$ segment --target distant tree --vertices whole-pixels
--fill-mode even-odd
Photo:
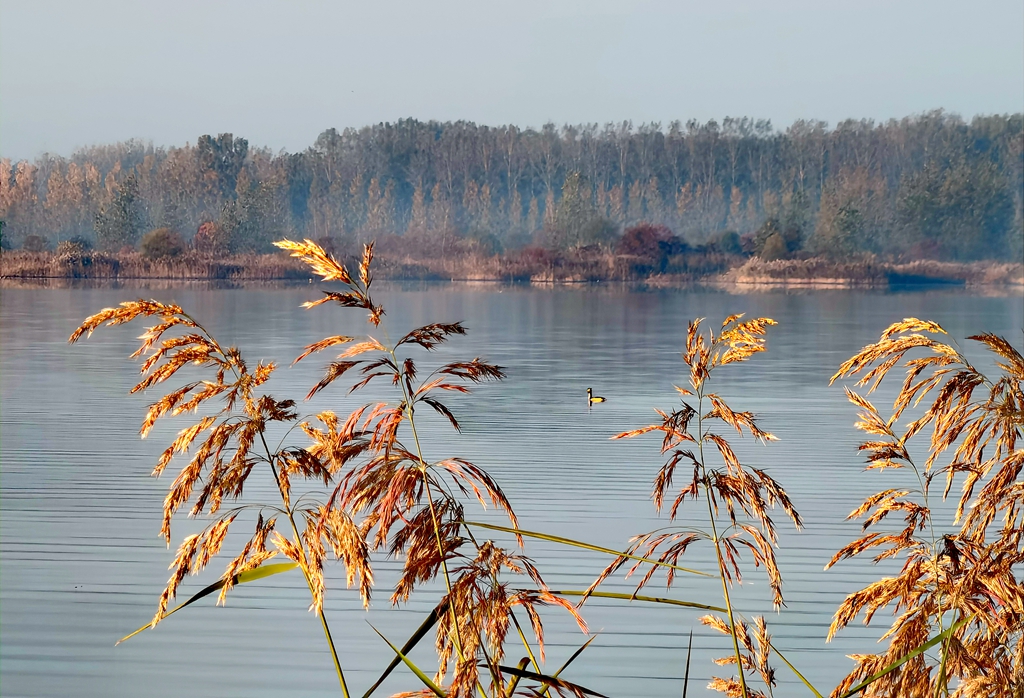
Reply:
[[[410,216],[406,234],[414,236],[419,235],[425,235],[428,223],[428,212],[422,185],[418,184],[415,188],[413,193]]]
[[[159,228],[146,233],[142,238],[140,246],[140,252],[145,259],[152,260],[169,259],[181,256],[186,248],[184,241],[179,233],[169,228]]]
[[[22,249],[29,252],[41,252],[46,251],[49,247],[49,241],[43,236],[31,234],[26,236],[22,245]]]
[[[864,218],[859,209],[852,203],[846,203],[833,212],[823,211],[819,218],[819,223],[814,242],[814,251],[834,259],[840,259],[856,253],[863,245],[865,236],[865,229]]]
[[[607,245],[613,242],[616,229],[614,225],[599,216],[591,198],[591,192],[578,171],[568,173],[563,184],[561,199],[553,207],[554,212],[546,224],[541,236],[543,244],[552,249],[576,249],[591,245]]]
[[[892,247],[890,241],[880,238],[880,232],[890,227],[891,216],[887,210],[888,187],[884,177],[869,173],[863,166],[850,169],[844,168],[826,182],[819,201],[819,208],[813,234],[806,244],[814,253],[834,258],[840,258],[864,252],[883,252]]]
[[[227,234],[231,251],[241,253],[264,253],[273,251],[272,240],[286,235],[286,217],[283,204],[278,196],[280,192],[267,182],[252,182],[244,171],[239,176],[236,188],[237,199],[225,202],[219,224]]]
[[[131,173],[115,190],[112,200],[100,209],[95,218],[95,228],[99,245],[103,250],[114,251],[127,247],[135,247],[145,223],[144,203],[140,200],[137,178]]]
[[[792,219],[785,225],[780,224],[776,218],[768,218],[754,235],[752,253],[764,259],[769,255],[773,259],[787,258],[802,248],[803,241],[803,233],[797,222]]]
[[[962,161],[945,171],[934,164],[928,165],[920,172],[908,178],[903,187],[897,203],[897,215],[907,242],[920,255],[954,259],[1005,258],[1008,252],[1014,214],[1013,201],[1006,181],[991,162],[983,161],[972,165]]]
[[[226,230],[216,222],[209,221],[200,225],[192,240],[192,247],[199,254],[205,257],[217,258],[227,255],[230,250],[230,238]]]
[[[786,258],[788,255],[787,245],[783,237],[778,231],[768,236],[760,252],[759,257],[766,261],[772,261]]]
[[[725,254],[738,255],[742,255],[744,252],[740,235],[734,231],[724,231],[710,241],[714,249]]]
[[[223,197],[229,197],[235,190],[237,178],[245,163],[248,153],[248,141],[243,138],[235,138],[229,133],[222,133],[215,138],[209,135],[200,136],[196,144],[196,156],[198,165],[206,180],[217,194]]]
[[[204,221],[219,220],[236,250],[266,250],[268,238],[281,234],[310,238],[382,235],[406,229],[425,233],[411,236],[446,249],[458,237],[488,230],[509,250],[533,242],[563,249],[614,240],[614,226],[590,220],[606,218],[619,227],[645,220],[666,225],[692,240],[711,243],[717,230],[735,230],[761,250],[772,232],[781,233],[788,257],[804,249],[838,257],[866,252],[894,256],[913,254],[954,259],[1019,259],[1024,245],[1024,114],[979,116],[968,122],[954,115],[934,112],[882,123],[847,120],[830,130],[817,122],[798,122],[783,131],[745,118],[671,125],[620,123],[599,129],[591,125],[493,128],[468,122],[421,122],[412,120],[323,132],[311,148],[295,153],[274,153],[229,134],[203,135],[194,145],[164,149],[133,141],[85,148],[66,159],[45,154],[35,162],[0,160],[0,216],[9,245],[19,247],[29,233],[56,241],[106,228],[104,248],[120,249],[153,226],[191,232]],[[137,225],[125,225],[125,202],[132,177],[136,182]],[[769,218],[776,228],[770,232],[760,225]]]
[[[643,222],[627,229],[616,243],[615,250],[616,254],[637,257],[645,263],[660,271],[664,270],[668,262],[669,257],[684,253],[688,250],[688,245],[678,236],[665,226]]]

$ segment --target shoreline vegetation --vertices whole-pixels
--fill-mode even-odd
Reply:
[[[751,119],[683,123],[547,125],[538,129],[405,119],[358,129],[326,130],[302,152],[274,152],[229,133],[200,136],[194,144],[165,148],[139,141],[87,147],[65,157],[47,154],[32,162],[0,159],[0,275],[7,278],[162,279],[241,281],[309,279],[308,271],[276,254],[274,239],[311,240],[341,260],[357,260],[364,244],[374,239],[382,277],[407,280],[481,280],[545,283],[624,282],[668,287],[692,283],[809,286],[1019,285],[1024,254],[1024,114],[978,116],[969,121],[940,111],[880,123],[848,120],[831,127],[820,121],[799,121],[784,129]]]
[[[466,281],[547,284],[633,283],[651,287],[671,288],[697,284],[774,287],[841,288],[929,287],[946,286],[1023,288],[1024,264],[989,261],[945,262],[930,260],[891,262],[868,260],[841,262],[819,257],[774,260],[713,253],[688,255],[659,266],[637,255],[617,255],[601,250],[582,250],[554,253],[541,249],[527,249],[517,253],[488,256],[472,254],[446,258],[417,258],[401,252],[378,257],[378,278],[394,281]],[[111,253],[89,251],[33,252],[18,250],[0,254],[0,287],[65,280],[125,281],[140,280],[256,282],[263,281],[304,281],[310,278],[308,267],[282,254],[241,254],[212,258],[189,253],[173,258],[149,259],[134,250]]]

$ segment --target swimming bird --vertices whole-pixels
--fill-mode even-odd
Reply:
[[[597,403],[605,402],[606,398],[598,396],[594,396],[592,393],[592,389],[588,387],[587,391],[588,399],[588,403],[592,404]]]

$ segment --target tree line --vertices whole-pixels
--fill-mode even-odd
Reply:
[[[47,154],[33,161],[0,162],[0,214],[4,247],[43,249],[71,239],[114,251],[137,246],[147,230],[166,229],[217,254],[271,251],[270,241],[284,237],[334,241],[338,245],[382,238],[428,255],[471,249],[490,254],[538,245],[552,250],[614,245],[624,230],[642,223],[658,226],[694,246],[711,244],[772,258],[804,256],[1016,260],[1024,253],[1024,114],[980,116],[970,121],[939,111],[881,123],[847,120],[832,128],[820,121],[798,121],[782,131],[767,121],[744,118],[681,123],[546,125],[539,129],[406,119],[357,129],[327,129],[302,153],[272,152],[231,134],[203,135],[194,144],[165,148],[138,141],[83,148],[66,158]]]

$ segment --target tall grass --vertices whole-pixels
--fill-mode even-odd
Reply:
[[[404,238],[397,238],[378,252],[377,269],[380,278],[426,280],[478,280],[547,283],[638,282],[656,285],[679,285],[706,279],[729,284],[882,286],[904,283],[947,283],[1012,287],[1024,284],[1024,264],[990,262],[958,263],[927,261],[900,263],[873,261],[835,261],[822,258],[766,261],[702,249],[654,260],[634,255],[616,254],[599,246],[558,251],[533,247],[494,255],[473,246],[460,246],[441,256],[435,246],[410,246]],[[192,250],[173,258],[147,259],[137,252],[112,253],[77,250],[50,253],[19,250],[0,253],[0,279],[165,279],[198,280],[307,280],[309,268],[281,254],[241,254],[213,257]],[[359,253],[353,253],[346,261],[357,265]]]
[[[732,599],[745,556],[767,574],[775,610],[784,603],[771,508],[779,507],[798,529],[802,521],[782,484],[760,469],[740,462],[728,439],[731,431],[767,444],[775,439],[750,412],[734,410],[713,387],[716,375],[765,351],[769,318],[727,317],[717,332],[699,319],[689,324],[683,350],[689,384],[675,388],[680,402],[651,425],[620,433],[616,439],[659,433],[665,462],[655,475],[652,495],[657,509],[667,508],[670,527],[636,536],[621,552],[545,532],[521,530],[511,503],[487,469],[451,453],[427,453],[420,439],[423,419],[441,419],[458,433],[460,421],[444,398],[505,377],[504,369],[480,358],[431,363],[432,350],[467,333],[462,323],[435,323],[413,328],[389,327],[386,310],[373,299],[373,244],[351,268],[312,242],[277,242],[311,275],[343,286],[306,303],[306,309],[362,310],[369,321],[366,336],[332,335],[305,346],[296,362],[325,351],[338,352],[306,397],[343,387],[355,394],[371,383],[389,386],[392,399],[359,405],[345,416],[329,411],[300,417],[296,401],[265,392],[278,366],[244,359],[240,349],[224,346],[194,317],[176,305],[137,299],[88,317],[69,339],[75,342],[102,326],[151,319],[133,358],[142,359],[142,378],[131,392],[159,391],[168,380],[184,381],[152,403],[141,425],[143,437],[165,417],[190,420],[157,461],[154,474],[178,468],[165,500],[161,533],[170,544],[173,523],[182,512],[208,520],[201,532],[181,539],[153,619],[136,634],[214,592],[222,604],[234,586],[298,569],[308,586],[311,612],[318,616],[342,696],[354,695],[345,674],[345,642],[333,633],[324,608],[326,564],[343,564],[348,587],[367,605],[374,589],[374,555],[401,560],[401,573],[390,593],[391,604],[403,604],[433,582],[443,586],[444,594],[413,635],[400,644],[380,635],[394,658],[362,695],[370,697],[396,668],[404,665],[418,689],[401,695],[506,698],[516,695],[601,695],[561,676],[593,637],[552,672],[546,663],[543,619],[549,609],[567,614],[587,633],[581,611],[592,597],[709,611],[700,622],[724,634],[730,654],[717,661],[733,674],[714,678],[709,686],[730,696],[772,696],[777,686],[774,659],[786,665],[812,696],[822,695],[774,645],[764,616],[741,617]],[[1024,451],[1017,446],[1024,424],[1024,359],[1007,341],[989,334],[972,337],[999,356],[999,377],[989,379],[972,366],[957,347],[932,339],[945,332],[936,324],[911,318],[888,328],[881,338],[842,365],[833,380],[860,375],[871,391],[911,350],[927,353],[904,362],[909,372],[888,419],[856,392],[848,395],[862,411],[858,426],[872,437],[862,446],[872,470],[896,469],[905,480],[869,499],[851,515],[866,517],[865,531],[902,516],[906,525],[893,533],[868,533],[839,552],[832,563],[867,552],[906,560],[902,571],[851,595],[836,613],[832,635],[863,612],[867,621],[887,607],[897,612],[883,652],[855,656],[856,669],[832,692],[832,696],[1003,696],[1024,692],[1024,591],[1016,577],[1024,528]],[[523,548],[530,538],[609,554],[611,562],[588,589],[551,589]],[[721,600],[646,596],[640,593],[660,570],[671,592],[679,574],[717,577]],[[170,606],[185,575],[200,573],[221,555],[228,557],[220,579],[177,607]],[[271,502],[250,501],[243,489],[257,469],[273,476],[277,497]],[[956,480],[963,484],[954,522],[935,521],[933,498],[947,495]],[[603,591],[602,582],[625,567],[642,576],[633,594]],[[714,551],[713,571],[681,566],[685,553],[698,544]],[[473,522],[465,510],[474,503],[503,511],[508,525]],[[676,527],[675,518],[683,505],[707,510],[706,528]],[[421,668],[408,655],[432,633],[437,667]],[[933,429],[927,457],[920,465],[908,442],[930,425]],[[929,408],[900,434],[896,423],[929,393],[935,396]],[[252,532],[239,550],[222,550],[229,529],[244,526]],[[514,534],[518,547],[506,548],[483,536],[493,530]],[[526,656],[514,664],[504,659],[519,644]],[[941,496],[932,490],[932,480],[946,478]],[[756,674],[764,690],[751,686]]]
[[[865,535],[841,549],[828,566],[848,557],[871,553],[876,561],[891,558],[904,560],[900,574],[880,580],[849,596],[837,612],[829,632],[829,639],[862,612],[868,624],[878,610],[891,607],[898,614],[885,636],[890,642],[884,652],[855,656],[857,666],[836,691],[847,690],[926,642],[932,633],[944,636],[934,657],[921,653],[865,690],[867,696],[1018,696],[1024,692],[1024,589],[1016,575],[1016,566],[1024,562],[1024,483],[1020,482],[1024,452],[1017,444],[1024,428],[1024,358],[1007,340],[987,333],[969,337],[994,354],[1000,375],[992,379],[973,366],[959,347],[939,340],[947,333],[936,323],[910,318],[889,326],[878,340],[842,365],[832,380],[862,375],[855,385],[868,388],[869,395],[910,352],[924,353],[903,363],[907,373],[888,416],[884,416],[866,397],[847,388],[847,396],[861,410],[857,424],[869,437],[860,447],[871,471],[893,470],[894,485],[871,496],[849,516],[863,519]],[[949,496],[955,483],[961,487],[956,509],[950,520],[935,520],[935,501]],[[899,427],[908,410],[931,398],[922,415]],[[914,455],[916,441],[930,427],[930,436],[923,448],[923,460]],[[877,531],[897,516],[904,520],[895,530]]]

